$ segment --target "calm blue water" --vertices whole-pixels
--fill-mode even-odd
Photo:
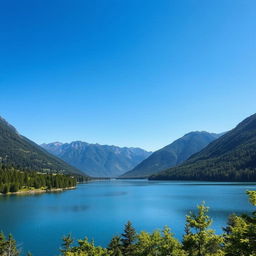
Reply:
[[[57,256],[63,235],[70,233],[76,238],[88,237],[95,240],[95,244],[106,246],[113,235],[121,233],[124,225],[130,219],[138,231],[143,230],[151,231],[169,225],[177,237],[181,238],[183,233],[186,213],[195,209],[198,204],[204,200],[211,209],[210,214],[214,219],[213,227],[219,232],[226,222],[227,216],[232,213],[240,213],[254,210],[249,204],[245,193],[246,189],[255,189],[256,185],[243,183],[233,183],[229,184],[221,183],[193,182],[161,182],[141,180],[119,180],[115,181],[100,181],[79,185],[77,189],[60,193],[54,193],[24,196],[0,196],[0,228],[6,233],[12,233],[15,237],[23,252],[30,250],[34,256]]]

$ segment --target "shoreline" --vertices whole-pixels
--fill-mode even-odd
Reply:
[[[7,195],[27,195],[32,194],[30,195],[37,194],[47,193],[62,192],[68,190],[72,190],[77,188],[75,187],[68,187],[64,188],[60,188],[46,189],[34,189],[21,191],[13,192],[9,192],[6,194],[0,193],[0,195],[4,196]]]

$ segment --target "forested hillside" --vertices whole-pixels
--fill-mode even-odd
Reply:
[[[243,121],[235,128],[221,137],[193,156],[180,166],[168,169],[150,177],[150,179],[159,179],[182,180],[200,180],[223,181],[256,181],[256,113]]]
[[[12,166],[26,170],[30,170],[43,172],[64,173],[70,174],[85,175],[75,168],[69,165],[62,160],[50,154],[44,150],[39,146],[25,137],[19,134],[14,127],[10,125],[7,121],[0,117],[0,163],[1,163],[7,166]]]
[[[211,142],[221,136],[217,134],[205,132],[196,132],[191,132],[178,139],[169,145],[155,152],[146,159],[139,164],[132,170],[122,175],[120,178],[144,178],[149,176],[160,171],[177,165],[183,162],[189,158],[192,154],[196,153],[202,149],[206,146]]]

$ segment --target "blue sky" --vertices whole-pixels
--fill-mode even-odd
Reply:
[[[256,0],[216,0],[212,1],[198,0],[128,0],[78,0],[74,1],[62,0],[10,0],[0,2],[0,114],[16,127],[22,134],[38,143],[57,141],[67,142],[79,140],[95,143],[125,146],[137,146],[150,150],[156,150],[189,132],[195,130],[204,130],[212,132],[223,132],[232,128],[243,119],[255,112],[256,100],[256,70]]]

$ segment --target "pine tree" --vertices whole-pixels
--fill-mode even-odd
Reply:
[[[123,255],[128,256],[134,256],[135,248],[134,244],[137,238],[136,231],[133,227],[131,222],[129,220],[128,222],[125,226],[124,232],[122,235],[122,240],[121,238],[122,245],[122,249]]]
[[[221,246],[223,242],[223,238],[215,234],[214,230],[208,229],[212,222],[209,216],[207,216],[208,208],[203,204],[198,206],[198,214],[190,213],[186,218],[186,227],[185,229],[186,233],[183,238],[183,243],[184,249],[188,252],[190,256],[199,256],[222,255]]]
[[[74,241],[70,234],[69,234],[63,238],[62,248],[64,249],[59,250],[63,253],[67,252],[69,251],[71,246]]]
[[[3,255],[5,250],[5,240],[6,242],[4,234],[2,231],[0,234],[0,255]]]
[[[108,247],[109,252],[111,256],[120,256],[124,255],[122,253],[122,247],[121,240],[120,236],[114,236],[111,241]]]
[[[229,217],[228,226],[224,229],[225,233],[224,235],[225,241],[225,252],[227,256],[249,256],[256,255],[256,213],[255,211],[250,215],[244,214],[240,216],[233,215]],[[248,196],[250,201],[252,205],[256,206],[256,191],[247,191]]]
[[[6,184],[4,184],[2,193],[5,194],[9,193],[10,191],[10,184],[8,183]]]
[[[3,255],[10,256],[19,256],[20,253],[19,252],[16,246],[16,242],[13,238],[12,235],[9,235],[9,236],[5,243],[4,250],[5,250],[3,254]]]

